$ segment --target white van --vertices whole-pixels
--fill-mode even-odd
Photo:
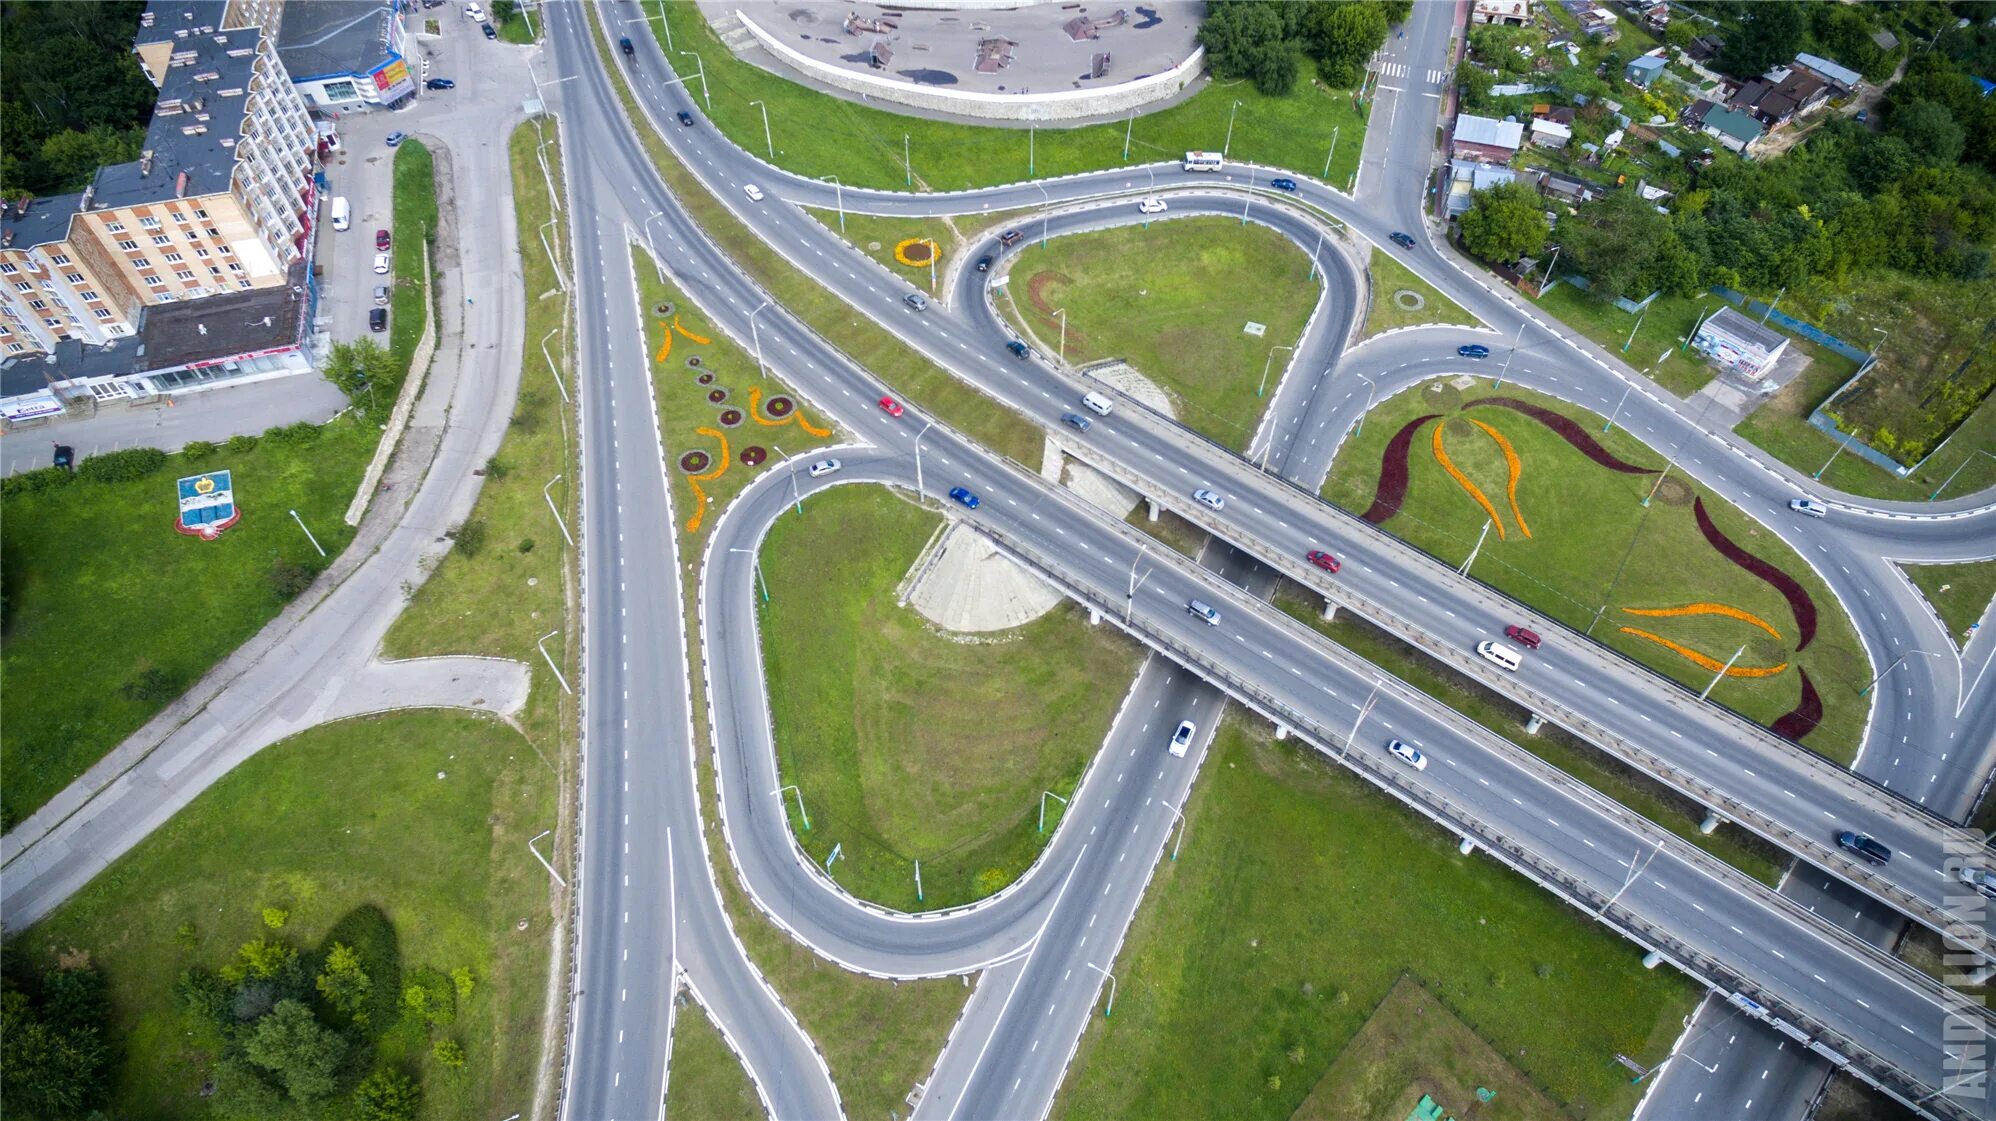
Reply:
[[[1493,641],[1486,640],[1477,644],[1476,650],[1481,656],[1508,671],[1516,672],[1521,664],[1521,655],[1513,647]]]
[[[1211,625],[1217,625],[1220,620],[1220,613],[1212,606],[1198,599],[1188,600],[1187,607],[1188,614],[1200,619]]]
[[[1087,392],[1081,398],[1081,403],[1086,407],[1097,414],[1105,417],[1111,414],[1113,407],[1112,401],[1103,396],[1094,392]]]
[[[332,228],[336,231],[345,231],[350,227],[351,215],[349,201],[343,196],[337,196],[332,200],[331,211],[331,218]]]

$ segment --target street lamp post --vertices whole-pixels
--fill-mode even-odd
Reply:
[[[1500,387],[1508,374],[1508,370],[1516,353],[1522,337],[1522,332],[1526,325],[1525,321],[1521,321],[1514,337],[1514,341],[1498,377],[1493,384],[1493,389]]]
[[[1704,701],[1716,685],[1731,669],[1739,657],[1743,655],[1745,648],[1743,643],[1714,676],[1712,680],[1701,693],[1699,700]]]
[[[1240,224],[1245,225],[1248,219],[1253,194],[1254,182],[1254,168],[1250,165],[1248,189],[1243,195],[1243,213]]]
[[[1070,804],[1069,800],[1051,791],[1043,791],[1039,809],[1038,832],[1044,833],[1044,819],[1047,799],[1051,798],[1060,802],[1064,807]]]
[[[1629,335],[1621,349],[1622,354],[1626,352],[1632,344],[1634,337],[1647,313],[1647,306],[1639,314],[1637,320],[1633,326]]]
[[[828,175],[823,178],[833,182],[835,186],[835,200],[839,217],[839,222],[841,234],[845,233],[845,214],[842,201],[842,182],[837,175]]]
[[[1176,820],[1177,832],[1177,838],[1174,842],[1170,859],[1175,862],[1178,857],[1179,849],[1185,829],[1185,819],[1179,807],[1173,806],[1169,802],[1162,803],[1167,810],[1172,812]]]
[[[1050,216],[1050,196],[1043,184],[1035,183],[1036,187],[1041,191],[1043,198],[1043,212],[1042,245],[1043,250],[1047,247]]]
[[[1137,567],[1148,548],[1148,541],[1141,546],[1138,554],[1133,558],[1126,595],[1126,627],[1130,624],[1133,611],[1133,602],[1135,592],[1151,573],[1147,571],[1144,575],[1142,581],[1138,579],[1136,572]]]
[[[770,305],[770,301],[766,299],[755,310],[751,312],[749,317],[759,377],[766,377],[759,340],[759,331],[756,325],[756,316]]]
[[[925,489],[923,483],[921,460],[921,446],[922,440],[935,422],[930,420],[916,437],[914,445],[917,480],[917,492],[918,502],[922,500],[925,495]]]
[[[1975,461],[1975,455],[1982,455],[1996,458],[1996,454],[1982,449],[1977,450],[1966,458],[1929,497],[1928,501],[1932,501],[1953,482],[1956,476],[1970,463]]]
[[[1867,695],[1883,677],[1900,664],[1910,655],[1915,654],[1930,657],[1938,657],[1938,655],[1923,650],[1909,649],[1881,671],[1857,693],[1861,697]]]
[[[904,132],[904,169],[906,184],[912,186],[912,164],[911,160],[909,134]]]
[[[1137,111],[1133,108],[1126,126],[1126,134],[1122,157],[1126,163],[1129,158],[1129,153],[1134,120]]]
[[[793,499],[798,513],[802,515],[803,511],[801,501],[801,488],[797,476],[796,463],[779,445],[772,443],[772,447],[783,459],[786,465],[791,467],[790,474],[793,486]]]
[[[667,52],[670,53],[674,50],[669,22],[667,18],[664,0],[658,0],[660,24],[665,33]]]
[[[1848,447],[1855,437],[1855,430],[1847,435],[1843,442],[1839,444],[1832,454],[1818,470],[1813,474],[1812,478],[1819,480],[1832,464],[1837,457]]]
[[[695,59],[696,67],[696,76],[702,87],[703,100],[706,105],[710,118],[712,114],[711,93],[704,74],[704,62],[696,52],[690,51],[677,52],[677,53],[691,56]]]
[[[754,575],[760,587],[762,599],[765,604],[769,602],[770,598],[759,560],[754,550],[737,547],[730,547],[729,552],[734,553],[745,554],[755,558],[752,562]]]
[[[572,690],[559,668],[545,647],[545,642],[561,632],[553,630],[537,639],[537,648],[542,654],[544,659],[547,663],[565,692],[572,694]]]
[[[1539,286],[1541,294],[1549,282],[1562,246],[1554,246],[1552,256],[1548,264],[1546,272]]]
[[[1086,965],[1108,979],[1110,990],[1107,1005],[1104,1012],[1105,1019],[1113,1014],[1113,1004],[1115,995],[1116,981],[1113,973],[1087,961]]]
[[[1339,133],[1341,126],[1334,126],[1333,134],[1328,153],[1322,178],[1328,182],[1329,172],[1333,161]]]
[[[1368,414],[1373,404],[1376,387],[1376,382],[1372,379],[1353,370],[1354,375],[1368,384],[1368,397],[1365,409],[1354,428],[1352,433],[1354,437],[1361,433],[1366,414]]]
[[[1036,122],[1029,122],[1029,179],[1036,175]]]
[[[1492,519],[1486,519],[1486,523],[1479,535],[1477,542],[1468,555],[1459,570],[1459,574],[1466,576],[1486,539],[1492,524]]]
[[[1660,850],[1663,841],[1659,840],[1646,856],[1639,852],[1636,859],[1628,864],[1628,871],[1622,884],[1597,911],[1597,918],[1604,914],[1636,880],[1641,872]]]
[[[1383,685],[1383,679],[1375,678],[1373,688],[1355,716],[1351,731],[1339,751],[1339,759],[1343,760],[1349,747],[1355,743],[1359,728],[1375,701],[1378,691]]]
[[[754,100],[749,103],[760,108],[765,129],[766,148],[771,162],[774,163],[773,142],[768,117],[766,103],[761,100]]]
[[[1223,157],[1230,153],[1231,136],[1237,112],[1242,103],[1240,100],[1234,100],[1230,109],[1229,122],[1223,147]]]
[[[1264,363],[1264,370],[1257,391],[1257,398],[1264,396],[1266,379],[1268,375],[1274,353],[1279,350],[1287,350],[1294,352],[1297,348],[1293,346],[1286,346],[1278,345],[1270,349]]]
[[[291,509],[289,512],[305,534],[315,549],[322,558],[327,556],[326,552],[316,539],[295,509]]]
[[[1602,431],[1604,434],[1610,431],[1619,415],[1619,411],[1633,387],[1633,381],[1625,387],[1624,393],[1619,399]]]
[[[1311,255],[1311,268],[1306,280],[1311,281],[1315,280],[1319,271],[1319,259],[1324,232],[1320,226],[1316,242]]]
[[[544,497],[551,512],[554,516],[567,544],[572,548],[575,544],[573,539],[549,493],[552,486],[562,478],[562,474],[558,474],[544,486]]]
[[[1064,365],[1064,345],[1067,326],[1065,307],[1054,310],[1053,314],[1059,318],[1060,324],[1058,351],[1060,360]]]
[[[793,784],[777,788],[771,793],[781,799],[782,794],[787,791],[795,794],[800,816],[805,830],[810,831],[811,827],[800,788]]]

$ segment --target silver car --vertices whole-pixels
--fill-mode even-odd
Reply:
[[[838,472],[842,465],[838,459],[826,459],[811,463],[808,468],[808,475],[813,478],[823,477]]]
[[[1223,511],[1226,499],[1217,492],[1202,488],[1192,491],[1192,497],[1201,503],[1216,511]]]

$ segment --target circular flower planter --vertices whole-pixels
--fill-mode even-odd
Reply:
[[[1392,297],[1395,303],[1404,310],[1414,311],[1424,308],[1426,303],[1425,297],[1419,293],[1409,289],[1403,289],[1395,291]]]
[[[712,460],[708,452],[695,450],[683,454],[678,461],[681,470],[689,474],[697,474],[702,472],[710,466]]]
[[[753,467],[761,465],[767,459],[767,453],[765,449],[759,446],[748,446],[740,451],[740,461],[744,466]]]
[[[688,368],[698,368],[702,366],[702,359],[697,356],[691,356],[686,359],[685,364]]]
[[[726,390],[721,388],[716,388],[709,391],[707,395],[707,400],[711,403],[717,405],[726,400],[728,394]]]
[[[1695,497],[1695,492],[1690,485],[1674,477],[1664,477],[1656,489],[1654,501],[1671,507],[1688,507]]]
[[[654,311],[656,315],[663,317],[672,315],[674,311],[674,305],[669,302],[662,302],[656,305]]]
[[[928,267],[939,254],[939,247],[933,240],[925,238],[912,238],[897,242],[894,251],[895,259],[903,265],[914,268]]]
[[[790,415],[795,410],[795,402],[787,396],[778,395],[769,398],[763,402],[763,410],[769,417],[779,419]]]
[[[724,427],[737,427],[743,422],[744,417],[740,410],[730,408],[724,410],[720,413],[719,420]]]
[[[700,385],[709,385],[713,383],[715,376],[711,373],[703,372],[696,376],[696,383]]]

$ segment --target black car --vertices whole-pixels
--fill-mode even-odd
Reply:
[[[1415,239],[1410,235],[1404,232],[1399,232],[1395,231],[1390,236],[1390,240],[1404,248],[1411,249],[1415,247]]]
[[[683,110],[676,113],[676,118],[682,126],[691,127],[695,122],[691,113]]]
[[[977,259],[975,266],[977,272],[988,272],[994,260],[992,255],[986,254]]]
[[[496,40],[497,36],[496,30],[491,23],[486,22],[481,24],[482,31],[488,40]]]
[[[1022,341],[1016,340],[1011,340],[1006,345],[1006,349],[1014,354],[1016,358],[1023,359],[1029,357],[1030,351],[1028,347]]]
[[[1270,183],[1271,187],[1280,190],[1288,192],[1296,192],[1298,188],[1297,182],[1293,179],[1284,177],[1272,179]]]
[[[387,330],[387,309],[379,307],[370,309],[369,318],[370,330],[378,333]]]
[[[54,444],[52,465],[56,468],[74,471],[74,451],[71,445]]]
[[[453,80],[445,78],[431,78],[424,83],[427,90],[449,90],[454,89],[455,84]]]
[[[1866,835],[1844,830],[1836,838],[1839,846],[1855,854],[1867,862],[1878,865],[1883,865],[1890,861],[1892,853],[1889,847]]]

